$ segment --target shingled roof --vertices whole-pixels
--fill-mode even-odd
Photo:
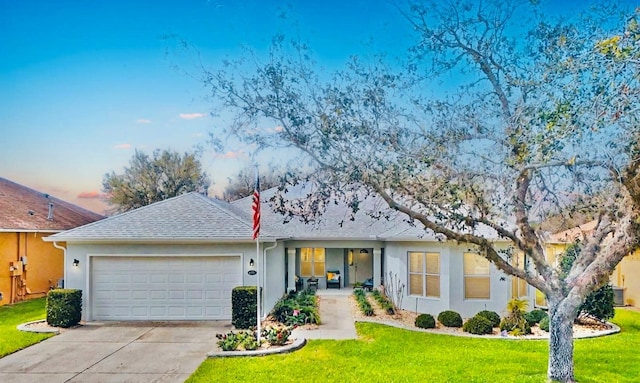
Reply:
[[[85,242],[97,241],[156,242],[205,242],[210,241],[223,242],[227,241],[236,242],[252,241],[252,219],[248,212],[244,212],[223,201],[212,199],[193,192],[175,197],[105,219],[101,221],[51,236],[45,240],[52,241],[62,241]],[[261,238],[266,241],[275,239],[264,226],[261,230]]]
[[[78,206],[0,177],[0,231],[35,231],[54,232],[66,230],[91,223],[104,218],[104,216],[90,211]],[[49,204],[52,204],[51,217],[49,213]]]

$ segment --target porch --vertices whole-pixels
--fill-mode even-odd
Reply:
[[[311,288],[321,291],[337,291],[367,282],[373,286],[378,286],[383,282],[384,262],[384,248],[380,246],[372,247],[368,244],[351,243],[347,246],[335,247],[321,247],[328,245],[320,243],[296,243],[286,249],[285,269],[286,279],[286,291],[305,288]],[[337,246],[334,242],[330,246]]]

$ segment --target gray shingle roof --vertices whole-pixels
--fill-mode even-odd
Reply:
[[[172,198],[121,214],[87,225],[48,237],[48,241],[202,241],[252,241],[252,219],[249,211],[245,212],[223,201],[211,199],[194,192]],[[271,240],[275,239],[266,228],[262,228],[260,237],[264,240]]]
[[[261,192],[263,226],[267,226],[271,232],[277,233],[282,238],[286,237],[301,240],[347,240],[434,241],[442,240],[443,237],[424,227],[418,222],[411,224],[406,215],[397,211],[390,209],[380,197],[368,197],[363,200],[360,206],[360,210],[354,215],[354,220],[350,219],[349,210],[346,204],[340,201],[328,204],[326,210],[317,222],[306,224],[296,217],[285,223],[285,217],[279,213],[275,213],[269,204],[268,200],[276,194],[276,188]],[[297,198],[304,197],[308,192],[304,184],[289,188],[285,198]],[[250,209],[253,197],[248,197],[232,202],[233,205],[243,210]],[[476,229],[475,233],[490,238],[496,239],[495,231],[483,226]],[[386,218],[373,219],[372,215],[381,211]]]

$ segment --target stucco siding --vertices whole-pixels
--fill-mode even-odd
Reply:
[[[402,303],[402,308],[408,310],[435,315],[445,310],[454,310],[460,313],[465,318],[471,317],[481,310],[491,310],[502,314],[511,295],[510,277],[501,272],[491,263],[490,268],[490,299],[465,299],[464,292],[464,280],[463,253],[470,251],[469,246],[446,242],[388,242],[385,247],[386,267],[391,274],[391,278],[398,278],[405,286],[405,296]],[[440,298],[418,296],[409,294],[408,271],[408,259],[407,254],[412,251],[425,252],[435,252],[440,254]],[[385,277],[385,282],[390,283],[389,273]]]
[[[1,263],[0,274],[0,291],[3,295],[0,305],[44,296],[52,286],[55,287],[63,276],[63,252],[53,247],[51,243],[45,242],[41,239],[51,233],[21,232],[0,232],[0,259]],[[9,269],[10,263],[20,261],[22,256],[26,256],[27,264],[23,266],[21,275],[14,277],[12,290],[12,277]]]
[[[92,319],[87,311],[91,282],[88,272],[91,267],[91,258],[102,256],[207,256],[236,255],[241,258],[243,285],[257,285],[257,275],[248,275],[250,258],[257,262],[255,244],[212,244],[208,245],[174,244],[80,244],[76,243],[68,245],[66,264],[67,274],[65,287],[83,290],[83,320]],[[275,303],[284,292],[284,249],[281,245],[267,253],[266,271],[263,263],[258,264],[260,276],[268,275],[263,292],[263,307],[265,314],[269,312]],[[74,258],[80,262],[77,268],[73,266]],[[264,248],[262,245],[259,250],[261,255]]]

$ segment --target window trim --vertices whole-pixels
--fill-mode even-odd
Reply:
[[[491,300],[491,262],[480,254],[476,252],[463,252],[463,266],[462,270],[463,278],[463,299],[473,301],[487,301]],[[487,279],[488,283],[488,297],[467,297],[467,278],[478,279]],[[465,270],[465,260],[467,254],[473,255],[480,258],[487,262],[487,274],[467,274]]]
[[[306,247],[299,248],[300,276],[306,278],[316,277],[315,278],[325,277],[326,267],[326,248]],[[309,249],[311,253],[311,261],[302,261],[302,253],[304,249]],[[304,274],[302,263],[309,263],[311,267],[311,274]],[[321,249],[323,254],[323,261],[316,261],[316,251]],[[316,273],[316,264],[320,264],[321,262],[323,268],[322,273]]]
[[[408,290],[410,296],[433,299],[441,299],[441,252],[423,251],[407,251],[407,257],[408,285],[409,283]],[[412,293],[411,284],[411,275],[417,275],[421,276],[422,282],[422,290],[421,294],[416,294]],[[411,254],[419,254],[422,258],[422,271],[420,272],[411,271]],[[438,277],[438,295],[429,295],[429,292],[427,288],[427,281],[428,277]],[[437,255],[438,259],[438,273],[429,273],[427,263],[428,255]]]

